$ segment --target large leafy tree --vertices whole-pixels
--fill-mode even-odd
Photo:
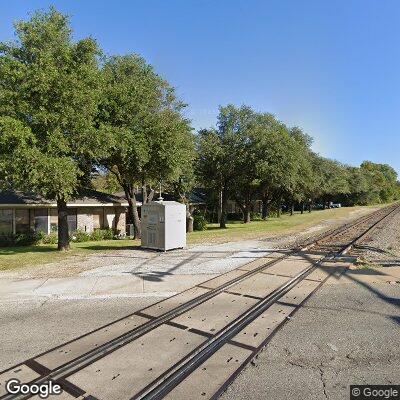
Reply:
[[[310,197],[314,186],[314,179],[312,165],[312,153],[311,149],[312,139],[309,135],[305,133],[298,127],[294,127],[289,130],[290,138],[290,143],[289,148],[291,151],[291,172],[292,178],[289,185],[285,188],[286,198],[291,207],[291,214],[293,214],[294,208],[294,203],[301,203],[303,213],[305,206],[305,204],[310,202]]]
[[[257,123],[257,113],[249,107],[245,106],[238,108],[232,105],[220,108],[218,124],[219,132],[221,136],[228,140],[228,150],[230,167],[235,170],[234,176],[230,183],[232,187],[230,191],[233,198],[237,203],[243,214],[243,223],[250,223],[250,214],[252,205],[258,190],[258,183],[255,165],[256,167],[257,155],[255,150],[256,138],[259,133],[260,127]]]
[[[368,192],[364,194],[363,201],[364,204],[373,203],[383,203],[391,201],[397,198],[398,193],[397,178],[397,173],[393,168],[386,164],[379,164],[368,161],[364,161],[360,167],[360,171],[367,182],[368,188]]]
[[[152,198],[154,191],[151,187],[160,181],[164,182],[178,180],[187,170],[191,169],[194,156],[194,141],[189,122],[182,114],[185,105],[177,99],[174,89],[165,80],[155,73],[152,67],[142,58],[137,55],[110,57],[103,66],[104,89],[98,117],[99,128],[107,145],[107,155],[101,159],[102,166],[115,175],[119,183],[124,190],[129,206],[129,212],[135,228],[135,236],[140,239],[141,231],[137,200],[137,187],[141,186],[144,203]]]
[[[312,164],[313,170],[316,178],[313,195],[312,194],[311,198],[321,200],[325,208],[329,202],[339,198],[349,193],[351,189],[349,186],[348,171],[344,165],[334,160],[329,159],[316,155],[313,156]]]
[[[248,137],[249,129],[254,119],[254,113],[249,107],[243,106],[239,108],[232,105],[224,107],[220,107],[217,124],[216,128],[200,130],[198,137],[198,174],[205,187],[212,190],[218,194],[219,200],[219,222],[221,228],[226,228],[227,203],[230,198],[234,197],[238,198],[243,189],[243,185],[247,185],[247,181],[252,179],[250,175],[243,181],[243,177],[249,170],[244,161],[250,157]],[[241,189],[237,186],[242,185]]]
[[[36,12],[29,21],[22,21],[15,24],[15,28],[17,40],[12,43],[0,43],[0,82],[1,152],[2,184],[23,190],[31,190],[42,195],[56,200],[58,208],[58,248],[64,250],[69,248],[69,240],[66,202],[84,182],[85,173],[99,149],[98,140],[93,124],[93,119],[97,112],[101,80],[98,67],[99,48],[93,39],[84,39],[77,42],[72,41],[69,18],[52,8],[47,12]],[[15,146],[9,146],[11,136]]]

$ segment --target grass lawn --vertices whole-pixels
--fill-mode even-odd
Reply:
[[[292,216],[286,214],[281,216],[281,218],[272,218],[266,221],[255,221],[248,224],[244,224],[240,222],[235,222],[227,224],[227,229],[219,229],[218,224],[210,224],[206,231],[195,232],[188,234],[188,244],[211,243],[217,243],[247,239],[266,238],[278,235],[290,234],[304,230],[325,220],[346,217],[355,210],[368,209],[368,207],[350,207],[337,209],[315,211],[301,215],[299,212]],[[46,245],[19,247],[14,247],[0,248],[0,271],[5,270],[54,262],[61,261],[70,257],[82,256],[83,257],[91,253],[131,249],[140,245],[140,241],[136,240],[123,239],[125,240],[113,240],[93,242],[71,243],[71,251],[63,253],[56,250],[57,245]]]
[[[284,214],[279,218],[271,218],[266,221],[254,221],[248,224],[244,224],[239,221],[228,224],[226,229],[220,229],[218,224],[209,224],[207,230],[194,232],[188,235],[188,239],[189,243],[199,243],[206,242],[210,243],[231,241],[235,241],[243,239],[250,239],[265,238],[299,232],[311,227],[319,224],[326,220],[348,217],[353,212],[359,210],[368,210],[374,207],[382,207],[381,206],[353,207],[346,207],[334,209],[320,210],[313,211],[312,213],[305,212],[304,214],[297,212],[292,216],[288,214]]]
[[[126,239],[122,240],[112,240],[75,243],[71,243],[71,250],[67,252],[57,252],[57,245],[46,245],[30,246],[12,247],[0,248],[0,271],[5,270],[34,265],[43,264],[65,260],[70,257],[80,256],[84,256],[97,251],[107,251],[129,249],[140,245],[140,240],[135,240]]]

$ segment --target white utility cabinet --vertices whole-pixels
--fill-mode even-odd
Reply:
[[[141,215],[142,236],[141,243],[141,247],[166,251],[168,250],[186,247],[186,205],[173,201],[153,201],[142,206]]]

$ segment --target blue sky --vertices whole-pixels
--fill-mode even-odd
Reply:
[[[313,147],[319,153],[349,164],[358,165],[364,160],[389,163],[400,173],[400,2],[396,0],[319,0],[239,1],[231,0],[209,1],[182,0],[154,1],[91,0],[79,1],[14,0],[0,3],[0,41],[13,39],[12,21],[28,18],[28,13],[36,9],[45,9],[52,3],[61,11],[70,14],[76,39],[92,35],[107,54],[139,53],[155,66],[156,70],[176,87],[181,98],[189,104],[187,114],[196,129],[215,125],[218,106],[229,103],[250,105],[257,110],[271,112],[287,124],[300,126],[315,139]]]

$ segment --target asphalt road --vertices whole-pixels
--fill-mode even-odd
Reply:
[[[41,298],[16,299],[0,302],[0,330],[1,346],[0,369],[1,371],[49,349],[102,326],[110,322],[132,313],[162,299],[158,297],[134,298],[125,298],[87,299],[81,300]]]
[[[276,335],[267,347],[259,355],[253,364],[249,364],[223,395],[223,400],[266,399],[280,400],[317,399],[349,399],[349,385],[354,384],[400,384],[400,284],[370,284],[363,286],[356,284],[340,284],[323,286]]]
[[[374,284],[362,285],[348,283],[323,286],[275,336],[264,351],[239,376],[222,396],[222,399],[294,399],[349,399],[349,384],[379,384],[400,383],[400,312],[400,284]],[[153,297],[143,298],[87,299],[83,300],[27,299],[0,303],[0,335],[2,342],[0,369],[5,369],[28,358],[152,303],[160,299]]]

